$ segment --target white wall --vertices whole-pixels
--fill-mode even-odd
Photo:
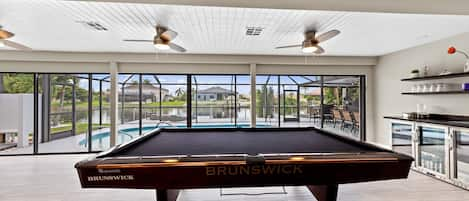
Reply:
[[[34,117],[33,113],[34,107],[34,98],[33,94],[0,94],[0,133],[18,133],[18,138],[17,147],[23,147],[28,146],[28,137],[29,133],[33,133],[33,122]]]
[[[0,132],[18,132],[18,125],[20,117],[21,114],[17,111],[20,107],[20,100],[19,102],[20,97],[16,94],[0,94],[0,103],[3,107],[0,107],[0,120]]]
[[[401,91],[410,90],[413,84],[422,83],[432,83],[437,82],[456,83],[469,82],[469,78],[463,78],[418,82],[401,82],[400,79],[408,77],[411,70],[416,68],[422,71],[424,64],[428,64],[430,68],[430,74],[438,74],[445,68],[452,72],[462,72],[465,60],[464,56],[456,54],[454,55],[448,55],[447,50],[449,46],[454,46],[469,53],[469,33],[465,33],[460,35],[428,44],[404,50],[380,57],[377,65],[374,71],[374,94],[373,92],[375,128],[373,141],[385,145],[390,145],[389,120],[384,120],[382,116],[399,115],[405,112],[411,112],[415,111],[418,103],[426,104],[430,113],[441,113],[463,115],[469,115],[469,97],[467,94],[453,95],[436,95],[418,96],[400,95]]]

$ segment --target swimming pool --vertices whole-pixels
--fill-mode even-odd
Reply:
[[[102,133],[93,134],[92,139],[92,143],[93,149],[104,149],[109,148],[110,144],[110,131],[100,132]],[[137,127],[121,129],[120,128],[117,139],[117,143],[120,144],[129,141],[134,138],[139,136],[139,128]],[[236,124],[238,125],[230,124],[199,124],[195,125],[192,125],[192,128],[234,128],[236,127],[241,128],[245,128],[250,127],[250,124]],[[142,127],[142,133],[144,134],[149,132],[157,128],[186,128],[186,125],[160,125],[158,126],[146,126]],[[87,146],[87,140],[86,138],[79,142],[79,146]],[[256,127],[262,128],[271,127],[270,125],[264,124],[257,124]]]

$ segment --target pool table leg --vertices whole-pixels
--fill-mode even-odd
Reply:
[[[318,201],[335,201],[337,200],[338,188],[338,184],[335,184],[331,185],[309,185],[307,186],[308,188],[312,193]]]
[[[179,190],[173,189],[157,189],[156,191],[156,195],[157,201],[176,201],[178,197],[179,193]]]

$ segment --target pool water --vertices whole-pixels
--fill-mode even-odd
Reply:
[[[92,143],[93,149],[106,149],[110,147],[110,131],[93,134],[92,139]],[[131,128],[120,129],[118,134],[117,141],[118,144],[124,143],[134,138],[139,136],[139,127],[135,127]],[[236,128],[234,127],[241,128],[247,128],[251,126],[248,124],[239,124],[235,126],[234,124],[203,124],[199,125],[192,125],[192,128]],[[186,125],[161,125],[157,126],[148,126],[142,127],[142,133],[145,134],[157,128],[186,128]],[[85,138],[79,142],[79,145],[85,147],[87,146],[87,139]],[[271,127],[270,125],[262,124],[257,124],[256,127],[262,128]]]

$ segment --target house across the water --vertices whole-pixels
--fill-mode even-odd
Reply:
[[[158,102],[160,99],[160,94],[161,96],[161,101],[167,101],[172,99],[172,97],[169,93],[169,90],[164,88],[160,88],[156,86],[148,84],[144,84],[143,86],[142,84],[142,94],[143,102]],[[130,84],[126,86],[125,86],[123,90],[119,90],[119,101],[121,101],[123,97],[125,102],[128,102],[139,101],[139,86],[136,84]],[[124,94],[124,96],[121,95]]]
[[[235,92],[231,90],[226,89],[221,87],[211,87],[206,89],[200,90],[197,91],[197,100],[202,101],[219,101],[228,99],[230,96],[234,96],[235,94]]]

